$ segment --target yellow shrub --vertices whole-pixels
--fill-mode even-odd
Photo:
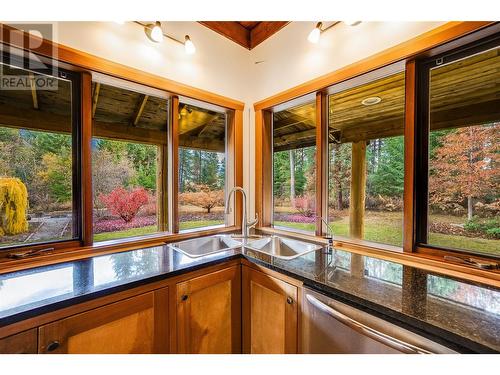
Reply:
[[[0,177],[0,237],[6,234],[13,235],[25,232],[28,230],[27,214],[28,204],[28,193],[26,187],[22,181],[18,178]]]

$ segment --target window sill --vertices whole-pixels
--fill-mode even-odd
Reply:
[[[335,237],[333,246],[339,250],[345,250],[352,253],[398,263],[405,265],[422,269],[426,271],[467,280],[497,287],[500,287],[500,270],[486,270],[473,267],[444,261],[442,257],[433,256],[425,254],[403,252],[403,249],[398,247],[359,240]],[[313,235],[306,235],[270,227],[261,227],[256,229],[263,234],[276,234],[323,244],[328,244],[324,238]]]
[[[108,254],[149,247],[164,245],[172,242],[222,233],[227,233],[239,231],[241,227],[233,226],[228,227],[206,228],[201,228],[195,232],[174,234],[166,233],[159,233],[141,237],[129,238],[105,241],[87,247],[75,246],[63,248],[58,248],[50,253],[30,258],[14,260],[7,258],[2,258],[0,253],[0,274],[7,273],[29,268],[70,261]],[[27,249],[15,249],[20,251],[24,251]]]

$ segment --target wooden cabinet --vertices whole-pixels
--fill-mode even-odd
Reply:
[[[37,354],[37,332],[36,328],[34,329],[28,330],[17,334],[0,339],[0,354]]]
[[[235,266],[197,277],[177,284],[176,289],[177,343],[177,352],[182,353],[210,353],[214,354],[235,353],[241,353],[241,283],[240,266]]]
[[[39,327],[38,353],[58,353],[81,354],[87,353],[112,354],[145,353],[168,353],[168,288],[163,288],[88,311]]]
[[[298,308],[297,304],[298,288],[295,286],[251,268],[243,266],[243,289],[243,353],[270,354],[297,353],[298,331]]]

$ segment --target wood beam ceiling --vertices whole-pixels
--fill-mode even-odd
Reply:
[[[289,21],[199,21],[199,23],[240,45],[250,50],[252,49],[277,32],[289,23]]]

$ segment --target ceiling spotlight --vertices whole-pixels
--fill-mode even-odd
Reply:
[[[163,39],[163,32],[161,28],[161,23],[158,21],[156,21],[155,24],[149,24],[145,26],[145,32],[149,39],[154,42],[156,43],[160,43]]]
[[[361,103],[362,105],[369,106],[374,105],[380,103],[382,99],[379,97],[375,96],[373,97],[369,97],[362,100]]]
[[[185,40],[184,45],[186,54],[193,54],[196,52],[196,48],[194,44],[191,40],[189,36],[190,35],[185,35]]]
[[[317,44],[319,41],[321,33],[322,22],[318,22],[313,30],[309,33],[308,37],[308,41],[312,43]]]
[[[344,23],[350,26],[356,26],[360,24],[362,22],[360,21],[344,21]]]

